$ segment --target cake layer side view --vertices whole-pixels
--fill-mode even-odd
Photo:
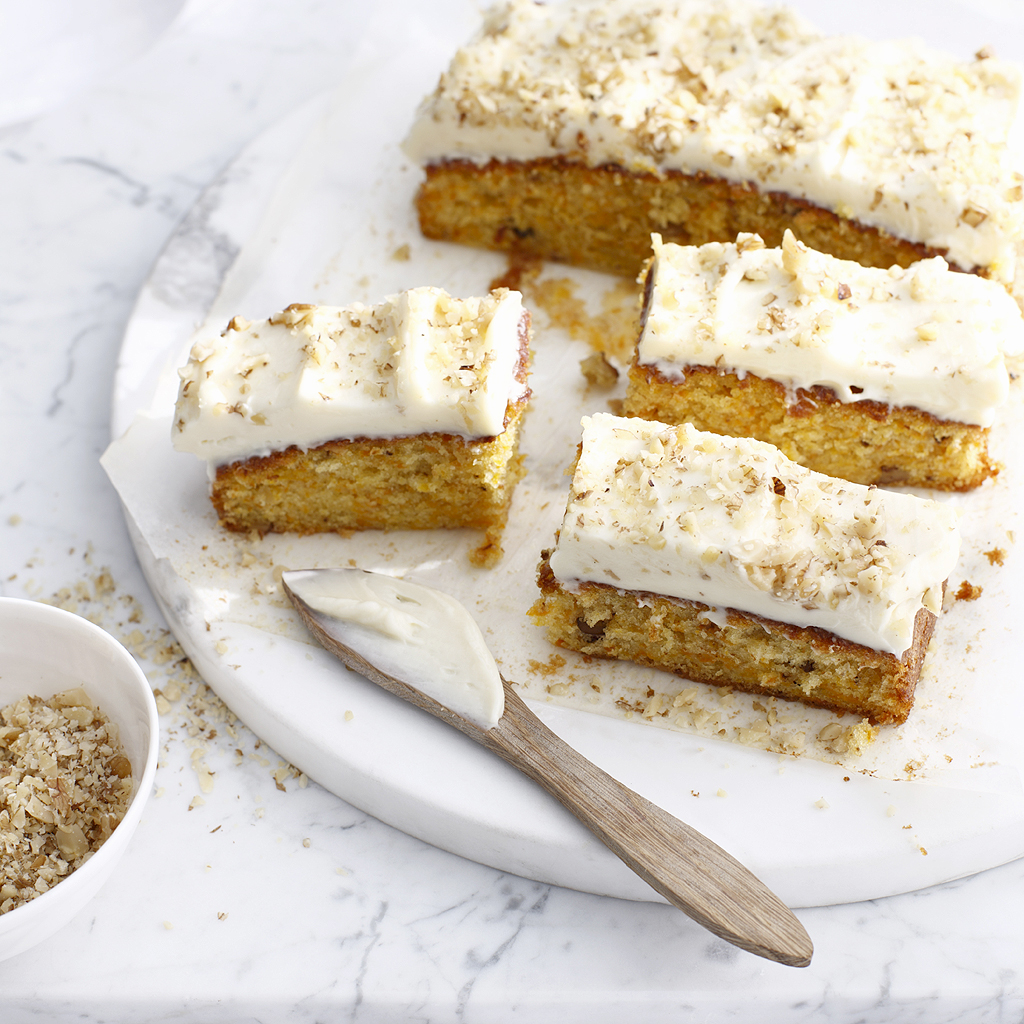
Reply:
[[[700,429],[768,441],[805,467],[860,483],[905,484],[948,490],[971,490],[999,471],[988,451],[989,427],[1010,389],[1006,359],[1016,361],[1024,351],[1024,319],[1004,288],[976,276],[952,273],[941,256],[918,262],[906,270],[868,268],[807,249],[788,231],[780,248],[768,249],[758,235],[740,235],[736,242],[683,247],[653,237],[653,255],[647,272],[640,333],[623,410],[629,415],[675,423],[688,421]]]
[[[560,260],[635,277],[646,258],[651,231],[683,244],[733,240],[739,232],[759,232],[770,245],[778,245],[787,226],[812,247],[869,265],[889,267],[942,253],[956,267],[996,279],[1024,301],[1024,180],[1013,149],[1020,115],[1020,71],[981,52],[973,62],[961,62],[914,42],[879,42],[823,35],[789,9],[731,0],[578,0],[550,5],[513,0],[490,10],[479,34],[456,55],[421,108],[404,145],[408,155],[425,167],[426,177],[416,204],[426,236]]]
[[[419,288],[391,297],[374,306],[329,307],[297,304],[259,324],[236,317],[218,340],[197,340],[182,376],[172,433],[174,446],[209,460],[212,500],[224,528],[237,531],[315,532],[469,527],[486,531],[486,543],[470,557],[479,564],[492,564],[501,555],[500,542],[515,484],[523,473],[517,438],[528,401],[529,317],[518,292],[499,289],[482,298],[454,299],[438,288]]]
[[[583,420],[583,438],[565,515],[555,548],[543,555],[538,578],[541,596],[530,612],[554,644],[588,655],[629,660],[704,683],[727,686],[863,716],[876,725],[906,721],[947,578],[957,562],[960,543],[956,511],[938,502],[837,480],[802,468],[762,441],[721,437],[692,428],[601,414]]]

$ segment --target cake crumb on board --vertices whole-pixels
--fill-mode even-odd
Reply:
[[[44,603],[77,614],[99,626],[125,646],[142,667],[151,683],[161,720],[161,740],[165,752],[172,744],[185,746],[198,790],[188,804],[189,812],[205,805],[203,796],[214,792],[216,773],[206,760],[208,755],[226,754],[234,767],[243,764],[244,748],[259,749],[261,743],[202,679],[182,647],[167,628],[146,622],[145,608],[133,595],[121,592],[108,567],[103,568],[40,599]],[[308,778],[294,766],[282,761],[268,773],[279,790],[288,779],[295,779],[300,789],[308,787]],[[229,647],[222,638],[216,648],[224,654]],[[270,769],[271,761],[258,757],[260,765]],[[167,792],[164,786],[157,786],[157,797]],[[162,760],[157,771],[167,765]]]
[[[552,326],[563,329],[575,340],[585,341],[597,352],[604,353],[622,361],[630,360],[639,329],[640,293],[638,284],[630,278],[618,278],[602,293],[600,313],[591,314],[579,294],[576,282],[569,278],[542,278],[543,261],[509,252],[507,271],[490,282],[490,288],[505,287],[520,291],[529,307],[544,310]]]

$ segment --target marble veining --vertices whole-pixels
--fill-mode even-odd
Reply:
[[[202,195],[176,230],[169,242],[160,265],[161,271],[150,278],[149,286],[157,298],[170,307],[205,310],[216,296],[216,286],[202,287],[199,282],[218,282],[237,255],[239,248],[238,243],[210,224],[210,216],[217,208],[225,181],[219,183]],[[204,272],[197,273],[196,267],[204,268]]]
[[[904,897],[798,912],[817,945],[812,967],[798,972],[759,960],[718,942],[670,907],[613,900],[532,882],[454,857],[385,826],[310,783],[304,787],[249,731],[221,720],[192,736],[181,697],[165,717],[157,790],[121,867],[93,903],[55,937],[0,967],[0,1019],[6,1024],[173,1024],[376,1022],[644,1022],[878,1022],[1015,1022],[1024,1018],[1024,861]],[[112,377],[123,328],[149,267],[201,192],[244,143],[308,97],[336,82],[359,47],[385,46],[387,25],[463,39],[478,17],[470,2],[442,0],[429,18],[410,0],[389,0],[374,17],[355,2],[193,0],[150,50],[34,121],[0,129],[0,432],[0,594],[44,598],[61,591],[111,628],[158,638],[161,616],[142,579],[114,495],[96,461],[108,438]],[[929,5],[871,0],[857,7],[856,19],[925,35],[965,55],[992,40],[1005,57],[1024,59],[1020,38],[977,9],[949,0]],[[201,228],[206,213],[196,211],[192,259],[228,260],[235,241]],[[156,643],[142,657],[155,685],[168,688],[167,662]],[[164,301],[204,302],[165,283]],[[197,762],[210,768],[212,788],[204,791]]]

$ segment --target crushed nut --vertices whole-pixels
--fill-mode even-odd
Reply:
[[[76,687],[45,700],[31,695],[0,709],[0,914],[12,910],[52,887],[99,849],[123,817],[132,794],[132,769],[118,738],[117,727],[92,703],[84,689]]]

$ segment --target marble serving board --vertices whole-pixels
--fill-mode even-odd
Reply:
[[[380,819],[450,851],[531,878],[602,894],[653,900],[658,898],[545,794],[473,743],[345,670],[306,635],[280,590],[280,569],[351,564],[419,579],[459,596],[476,615],[506,677],[516,680],[546,723],[603,768],[709,836],[743,861],[792,907],[848,902],[907,891],[1000,864],[1024,854],[1023,747],[1016,724],[1024,707],[1012,670],[1024,582],[1013,541],[1024,463],[1019,395],[996,432],[1008,470],[976,495],[945,497],[962,509],[966,549],[952,589],[967,577],[982,593],[974,602],[950,600],[931,650],[914,715],[905,727],[890,729],[861,757],[835,755],[814,739],[833,716],[782,704],[769,751],[728,741],[759,715],[751,697],[699,687],[686,719],[632,711],[652,683],[682,692],[687,683],[620,662],[595,664],[551,647],[525,614],[535,596],[535,563],[560,522],[581,414],[606,408],[609,395],[589,391],[578,364],[591,349],[537,315],[531,405],[523,440],[528,473],[516,493],[502,561],[492,570],[473,569],[466,557],[479,538],[467,531],[241,539],[220,530],[208,500],[206,466],[171,449],[169,438],[178,367],[184,362],[194,333],[218,333],[233,314],[259,318],[292,302],[368,302],[402,288],[435,283],[456,294],[478,294],[506,268],[499,255],[429,242],[418,234],[411,203],[420,175],[398,148],[420,97],[429,90],[449,54],[447,41],[418,38],[381,59],[371,53],[336,91],[314,100],[252,143],[205,194],[169,243],[140,296],[122,346],[115,384],[113,443],[102,460],[123,501],[137,554],[171,626],[205,679],[253,730],[316,781]],[[545,275],[567,278],[593,309],[617,282],[599,275],[549,267]],[[984,553],[999,548],[1003,565]]]

